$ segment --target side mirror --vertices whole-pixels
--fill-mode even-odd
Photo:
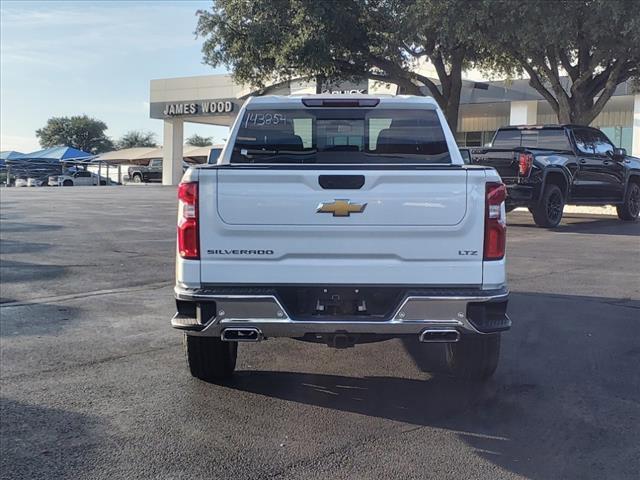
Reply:
[[[618,161],[624,160],[627,154],[626,149],[622,148],[614,148],[612,155],[612,157],[616,160],[620,160]]]

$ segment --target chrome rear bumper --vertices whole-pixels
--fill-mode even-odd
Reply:
[[[508,329],[511,323],[505,312],[509,291],[505,289],[486,291],[477,290],[473,295],[468,295],[468,290],[458,295],[452,290],[436,295],[407,295],[388,320],[352,319],[293,319],[274,294],[221,294],[205,290],[189,290],[176,287],[175,291],[176,299],[183,302],[195,302],[200,309],[203,305],[216,308],[194,316],[177,313],[172,320],[172,327],[188,331],[190,335],[221,337],[226,328],[255,327],[261,333],[261,337],[283,337],[298,338],[310,334],[374,334],[394,336],[407,335],[419,335],[426,329],[454,329],[462,333],[489,333]],[[473,312],[489,310],[483,308],[485,304],[499,305],[498,313],[483,314],[483,319],[487,318],[499,327],[490,331],[478,322],[480,315]]]

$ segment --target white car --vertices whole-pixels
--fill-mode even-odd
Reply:
[[[45,178],[40,177],[40,178],[29,177],[27,180],[27,186],[32,187],[38,187],[43,186],[43,185],[47,179]]]
[[[446,362],[451,375],[482,381],[492,375],[497,367],[501,333],[512,326],[506,312],[508,296],[505,268],[505,187],[495,169],[465,164],[443,114],[433,98],[406,96],[386,97],[330,95],[305,98],[270,96],[248,99],[240,112],[217,164],[188,169],[179,188],[175,295],[178,308],[171,325],[184,331],[187,357],[192,375],[213,382],[233,374],[239,342],[255,342],[274,337],[287,337],[337,348],[397,338],[446,345]]]
[[[50,176],[48,182],[49,186],[92,186],[98,185],[99,179],[98,175],[91,172],[81,170],[71,174],[54,175]]]
[[[28,179],[22,178],[16,178],[14,184],[15,187],[27,187],[28,185]]]

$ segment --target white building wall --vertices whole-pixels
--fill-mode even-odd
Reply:
[[[471,132],[494,131],[501,127],[509,124],[509,116],[474,116],[461,114],[459,118],[457,132]]]
[[[163,185],[177,185],[181,180],[183,173],[182,164],[183,158],[184,122],[180,119],[172,119],[170,120],[164,120],[163,149],[163,162],[162,181]]]
[[[510,102],[510,114],[509,125],[533,125],[537,123],[538,101],[514,101]]]
[[[237,98],[246,87],[234,82],[230,75],[209,75],[205,76],[200,76],[150,80],[150,102],[176,102],[194,100],[206,100],[218,98]]]
[[[290,81],[290,91],[291,95],[297,95],[316,94],[316,83],[315,79],[295,79]]]

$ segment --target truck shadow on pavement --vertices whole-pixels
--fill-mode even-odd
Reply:
[[[439,422],[442,418],[458,414],[472,407],[492,389],[481,385],[441,378],[426,380],[375,376],[365,377],[353,377],[319,374],[264,371],[238,372],[228,387],[286,400],[371,416],[418,425],[432,425]]]
[[[452,431],[473,448],[476,454],[509,471],[535,479],[562,478],[636,478],[640,465],[640,432],[634,419],[640,418],[640,336],[637,322],[640,303],[634,300],[530,293],[513,293],[508,311],[515,321],[512,331],[503,336],[501,362],[494,378],[484,384],[473,383],[425,375],[424,379],[383,376],[356,377],[308,373],[265,371],[240,372],[228,387],[239,390],[333,410],[401,422],[419,427],[434,427]],[[406,349],[420,371],[424,359],[413,347]],[[421,448],[428,450],[430,436],[425,431]],[[419,457],[422,453],[414,450],[407,455]],[[416,449],[415,442],[406,447]]]
[[[605,424],[582,417],[585,405],[562,405],[562,399],[567,395],[559,391],[557,401],[551,401],[535,383],[514,382],[501,384],[500,380],[481,385],[446,379],[417,380],[388,377],[371,377],[357,378],[343,376],[261,371],[242,374],[229,386],[240,390],[328,409],[390,420],[425,427],[444,429],[454,432],[480,456],[509,471],[534,479],[563,478],[633,478],[639,461],[633,457],[633,442],[640,439],[629,430],[625,436],[614,434]],[[425,433],[424,440],[416,443],[426,450],[440,447],[429,444],[429,435]],[[415,440],[407,446],[409,456],[420,456]],[[532,407],[532,402],[540,403],[538,407]]]

